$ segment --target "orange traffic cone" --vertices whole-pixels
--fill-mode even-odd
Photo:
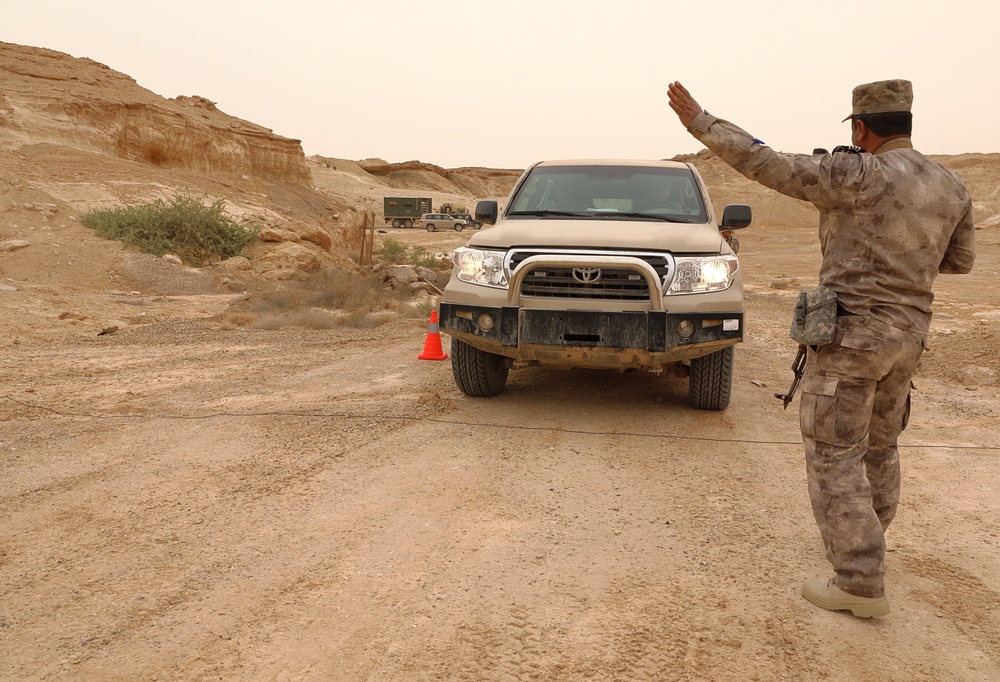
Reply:
[[[443,351],[436,310],[431,310],[429,328],[426,336],[424,352],[417,359],[430,360],[444,360],[449,357]]]

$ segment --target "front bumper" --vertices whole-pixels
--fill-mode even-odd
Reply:
[[[551,309],[510,306],[495,307],[441,302],[439,323],[441,330],[479,349],[528,363],[581,366],[600,368],[651,368],[699,357],[743,341],[743,312],[712,312],[682,313],[657,310],[616,312],[612,311]],[[691,331],[686,337],[681,331],[683,322],[689,323]]]

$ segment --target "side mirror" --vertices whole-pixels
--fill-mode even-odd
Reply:
[[[498,215],[498,203],[494,200],[483,200],[477,202],[475,212],[475,218],[480,221],[486,224],[493,225],[496,223]]]
[[[751,223],[752,219],[752,210],[750,206],[739,204],[725,205],[720,229],[727,230],[740,229],[748,227]]]

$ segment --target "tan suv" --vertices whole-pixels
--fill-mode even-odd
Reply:
[[[473,229],[478,230],[482,228],[482,222],[475,219],[468,213],[455,213],[454,217],[465,221],[466,225],[471,226]]]
[[[479,201],[475,218],[495,228],[477,233],[453,254],[454,270],[440,302],[440,330],[450,335],[453,376],[458,387],[467,395],[487,398],[503,391],[510,369],[530,365],[622,370],[640,369],[688,377],[688,404],[697,409],[722,410],[730,403],[735,345],[744,339],[744,287],[738,259],[728,231],[750,225],[751,207],[740,204],[728,205],[718,221],[705,185],[693,164],[665,161],[586,160],[541,162],[528,169],[517,182],[501,214],[496,201]]]
[[[464,219],[454,217],[448,214],[434,213],[430,213],[421,215],[421,222],[425,227],[428,232],[434,232],[440,229],[453,229],[456,231],[462,231],[466,224]]]

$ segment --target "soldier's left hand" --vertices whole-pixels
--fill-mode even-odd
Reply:
[[[695,117],[702,112],[702,108],[681,83],[675,82],[668,84],[668,89],[669,105],[677,114],[681,122],[685,127],[689,127]]]

